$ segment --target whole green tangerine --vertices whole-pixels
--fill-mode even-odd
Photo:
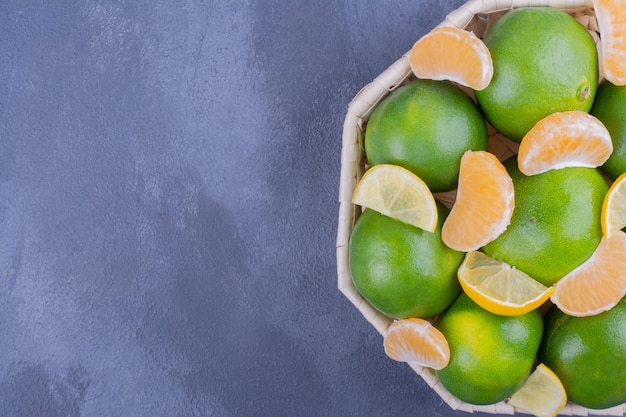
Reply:
[[[407,318],[411,317],[430,318],[440,314],[454,301],[461,291],[456,272],[465,254],[449,248],[441,241],[441,228],[449,211],[445,206],[437,202],[438,214],[438,225],[433,233],[417,228],[367,208],[357,220],[349,242],[349,264],[353,282],[360,294],[373,306],[382,313],[394,318]]]
[[[365,129],[365,150],[370,165],[391,164],[402,166],[415,174],[425,182],[433,192],[449,191],[457,187],[461,156],[468,150],[486,150],[488,139],[486,123],[475,102],[464,92],[450,82],[416,79],[392,92],[378,104],[372,113]]]
[[[626,172],[626,110],[626,86],[617,86],[605,80],[599,87],[590,113],[600,120],[606,127],[610,134],[613,144],[613,151],[612,153],[601,169],[610,179],[614,180],[618,178],[622,173]]]
[[[527,176],[520,172],[517,164],[517,160],[514,156],[503,163],[512,179],[515,191],[515,207],[510,224],[505,232],[482,249],[486,254],[516,267],[548,287],[588,259],[594,252],[602,237],[600,221],[602,205],[608,186],[598,171],[592,168],[564,168],[531,176]]]
[[[537,359],[543,362],[558,376],[566,391],[569,400],[575,403],[591,409],[605,409],[626,403],[626,329],[626,298],[608,311],[590,317],[575,317],[569,316],[554,307],[546,314],[544,335]]]
[[[553,113],[576,110],[588,112],[591,108],[598,86],[599,74],[597,52],[593,38],[577,20],[564,11],[549,7],[524,7],[508,12],[491,27],[483,39],[491,54],[494,67],[494,74],[490,84],[484,89],[476,92],[476,98],[487,119],[500,133],[517,142],[541,119]]]
[[[440,318],[435,325],[445,336],[450,348],[450,361],[448,366],[436,372],[443,386],[458,398],[468,403],[481,405],[494,403],[504,400],[520,388],[530,373],[540,344],[543,330],[543,324],[540,312],[536,309],[522,315],[514,316],[504,316],[490,313],[471,300],[467,294],[462,293],[450,308]]]

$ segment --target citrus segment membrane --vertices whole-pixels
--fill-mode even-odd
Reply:
[[[478,249],[497,238],[504,231],[510,223],[514,207],[514,194],[513,183],[505,168],[495,155],[485,151],[466,151],[461,159],[459,181],[456,200],[442,228],[442,240],[448,247],[460,251],[469,252]]]
[[[593,116],[581,111],[568,111],[554,113],[538,121],[521,141],[518,154],[518,162],[520,171],[526,175],[536,175],[550,170],[571,167],[587,167],[594,168],[602,165],[610,156],[613,150],[613,145],[610,134],[602,122]]]
[[[622,0],[593,0],[593,4],[599,28],[601,40],[601,48],[600,61],[601,69],[605,78],[615,85],[626,85],[626,3]]]
[[[626,295],[626,248],[626,233],[617,230],[609,238],[603,237],[595,251],[587,261],[566,275],[555,284],[555,290],[551,297],[552,302],[561,310],[570,316],[592,316],[611,309]]]
[[[396,321],[390,324],[383,333],[384,339],[384,348],[387,355],[392,359],[396,361],[413,363],[439,370],[444,368],[448,363],[450,359],[450,352],[448,343],[442,333],[429,322],[423,319],[415,318],[410,318]]]
[[[554,287],[547,287],[532,278],[525,273],[503,262],[495,260],[481,252],[474,251],[467,254],[458,271],[458,277],[464,291],[482,308],[495,314],[510,316],[524,314],[541,306],[550,296],[554,292]]]
[[[419,79],[448,80],[476,90],[482,90],[488,86],[493,76],[494,69],[490,53],[483,41],[471,32],[453,27],[440,27],[433,30],[418,40],[411,49],[409,56],[409,61],[412,71]]]
[[[519,390],[513,394],[509,400],[509,404],[526,411],[537,417],[555,417],[559,412],[567,403],[567,396],[563,385],[557,375],[544,364],[540,363]]]
[[[371,167],[363,176],[355,188],[352,201],[355,204],[372,209],[392,218],[431,232],[435,230],[438,218],[438,214],[435,200],[427,185],[417,176],[408,170],[398,166],[386,164]]]
[[[605,197],[602,208],[601,219],[601,223],[603,235],[608,238],[616,231],[626,227],[626,173],[624,173],[614,181]]]

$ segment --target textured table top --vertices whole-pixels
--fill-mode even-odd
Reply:
[[[342,123],[349,100],[464,0],[300,2],[274,1],[60,1],[26,0],[0,3],[0,415],[7,416],[462,416],[466,413],[452,411],[409,367],[386,359],[380,336],[337,289],[335,248]]]

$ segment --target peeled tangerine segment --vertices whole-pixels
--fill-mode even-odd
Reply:
[[[508,316],[522,315],[539,307],[549,298],[553,291],[553,287],[547,287],[532,278],[522,271],[503,262],[493,259],[479,251],[473,251],[466,254],[465,258],[458,271],[458,278],[461,285],[467,295],[480,306],[491,313]]]
[[[397,361],[411,363],[432,368],[437,370],[442,369],[449,364],[450,356],[450,352],[448,343],[443,334],[429,322],[423,319],[417,318],[411,318],[396,321],[389,325],[383,333],[384,339],[384,348],[387,355],[392,359]]]
[[[617,178],[611,186],[604,199],[601,215],[601,223],[603,234],[606,238],[610,237],[613,233],[626,227],[626,172]]]
[[[505,168],[495,155],[485,151],[468,151],[461,157],[459,180],[456,200],[442,228],[442,240],[449,247],[459,251],[468,252],[476,250],[497,238],[500,234],[504,232],[510,223],[514,207],[514,192],[513,183]]]
[[[555,285],[555,290],[551,297],[551,301],[561,310],[570,316],[592,316],[609,310],[617,304],[626,294],[626,243],[626,233],[617,230],[610,238],[603,237],[592,256],[582,264],[559,280]]]
[[[593,4],[602,42],[601,43],[600,64],[602,73],[607,80],[616,85],[626,85],[626,2],[623,0],[593,0]]]
[[[416,42],[409,53],[409,61],[413,72],[418,78],[438,80],[449,80],[476,90],[481,90],[487,87],[492,79],[494,70],[491,55],[483,41],[471,32],[453,27],[440,27],[434,29]]]
[[[609,132],[602,122],[590,114],[580,111],[567,111],[554,113],[542,119],[525,135],[520,144],[518,155],[518,164],[520,171],[526,175],[535,175],[551,170],[569,167],[587,167],[594,168],[604,164],[613,151],[613,145]]]
[[[438,214],[435,200],[428,186],[416,175],[402,167],[389,164],[381,164],[370,168],[363,176],[357,185],[352,198],[352,203],[378,211],[382,214],[430,232],[434,232],[438,219]]]

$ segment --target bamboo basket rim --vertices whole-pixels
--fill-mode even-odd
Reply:
[[[408,64],[408,51],[395,62],[358,92],[349,104],[343,125],[339,195],[339,210],[336,249],[338,288],[343,294],[361,313],[366,320],[381,334],[393,320],[379,312],[360,295],[353,284],[348,262],[348,243],[354,224],[360,213],[361,208],[351,203],[351,197],[357,183],[367,168],[363,144],[365,126],[370,114],[379,102],[391,92],[414,77]],[[563,10],[571,14],[588,29],[598,46],[598,52],[601,53],[599,33],[591,0],[470,0],[451,12],[438,26],[453,26],[471,31],[481,37],[498,17],[515,8],[538,6],[548,6]],[[440,382],[432,369],[413,364],[408,364],[452,409],[471,413],[478,412],[493,414],[529,414],[523,410],[517,409],[504,401],[490,405],[474,405],[463,402],[447,391]],[[579,416],[624,416],[626,412],[626,403],[612,408],[602,410],[590,409],[568,402],[558,415]],[[518,145],[503,137],[491,128],[488,149],[502,160],[516,153]],[[438,199],[450,207],[455,197],[453,193],[435,194]]]

